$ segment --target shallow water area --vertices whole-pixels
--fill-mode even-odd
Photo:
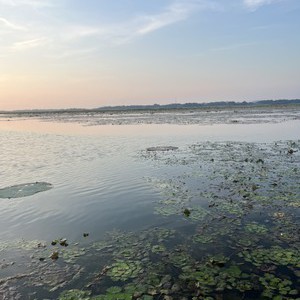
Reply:
[[[299,286],[299,179],[300,121],[281,116],[281,122],[264,122],[248,124],[235,123],[199,125],[181,117],[179,124],[155,124],[151,123],[112,125],[118,123],[118,116],[114,116],[113,124],[99,125],[93,117],[81,115],[79,122],[71,121],[63,115],[47,117],[38,118],[14,117],[0,120],[1,154],[0,189],[28,182],[50,182],[54,188],[30,196],[13,199],[0,199],[0,251],[3,259],[0,263],[0,299],[14,299],[21,295],[22,299],[78,299],[71,296],[82,294],[82,299],[193,299],[276,299],[296,299]],[[146,151],[156,147],[171,147],[172,151]]]

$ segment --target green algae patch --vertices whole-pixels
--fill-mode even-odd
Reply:
[[[10,199],[15,198],[20,198],[29,196],[52,189],[53,185],[49,183],[45,182],[36,182],[32,183],[28,183],[11,186],[0,189],[0,198],[6,198]]]

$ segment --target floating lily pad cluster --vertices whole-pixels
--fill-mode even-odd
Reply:
[[[136,278],[139,275],[143,273],[143,268],[140,262],[138,261],[134,261],[128,260],[130,261],[118,261],[113,264],[112,265],[107,273],[107,275],[111,277],[113,281],[126,281],[132,278]]]
[[[58,300],[131,300],[133,297],[132,293],[130,293],[122,292],[122,288],[115,286],[113,286],[108,289],[107,288],[106,294],[104,294],[96,296],[91,296],[91,292],[87,291],[79,290],[75,289],[66,291],[60,294]]]
[[[291,295],[289,296],[294,296],[298,295],[298,291],[296,289],[292,289],[292,281],[291,281],[287,279],[283,279],[276,277],[274,274],[266,273],[265,272],[264,276],[259,278],[260,283],[264,286],[263,296],[273,299],[286,299],[285,297]]]
[[[290,280],[290,270],[298,277],[299,255],[300,237],[299,233],[300,165],[300,141],[267,143],[206,142],[179,149],[174,153],[161,153],[157,155],[148,154],[143,156],[154,162],[154,166],[166,164],[170,175],[170,168],[174,169],[174,176],[153,178],[149,181],[161,192],[162,198],[155,208],[155,212],[167,217],[175,214],[184,219],[196,223],[196,228],[187,239],[200,246],[201,254],[204,248],[211,252],[212,244],[224,254],[234,251],[230,256],[233,263],[245,265],[249,262],[256,268],[257,274],[270,270],[277,274],[278,278]],[[214,282],[217,287],[219,282],[210,267],[206,269],[201,266],[198,271],[186,265],[181,278],[191,278],[187,275],[198,273],[199,282],[206,286],[207,282]],[[244,291],[252,289],[259,292],[267,289],[261,285],[261,274],[257,276],[253,282],[235,280],[235,286],[231,286],[231,290]],[[295,296],[290,294],[281,299],[291,299]],[[271,295],[283,297],[278,291]],[[244,278],[251,275],[246,272],[242,272]],[[300,283],[294,280],[292,289]],[[276,272],[280,265],[280,273]],[[255,280],[259,281],[254,287]]]
[[[265,234],[269,231],[268,230],[266,226],[262,224],[258,224],[257,222],[251,222],[253,223],[246,224],[246,231],[256,234]]]
[[[13,250],[28,254],[24,261],[28,272],[0,280],[0,298],[7,299],[16,297],[17,293],[27,288],[41,288],[48,299],[57,298],[61,300],[81,299],[88,300],[176,300],[257,299],[262,300],[269,299],[280,300],[299,299],[300,279],[299,201],[300,197],[300,141],[265,144],[226,142],[207,142],[179,148],[174,151],[146,151],[142,157],[154,161],[153,168],[159,165],[162,169],[157,178],[151,178],[147,180],[160,194],[162,198],[153,205],[153,210],[161,226],[133,232],[114,231],[108,232],[106,238],[83,246],[69,242],[67,247],[60,244],[60,238],[54,246],[51,242],[31,241],[22,241],[0,242],[0,250],[3,255]],[[49,258],[49,254],[57,250],[59,258],[53,261]],[[5,272],[20,265],[3,265]],[[161,171],[166,165],[166,172]]]
[[[45,248],[46,247],[46,243],[45,241],[35,240],[31,240],[31,241],[21,239],[23,240],[16,240],[0,241],[0,252],[3,251],[8,251],[13,249],[18,250],[24,250],[28,251],[41,250]]]
[[[270,248],[253,249],[252,251],[246,250],[239,253],[239,256],[244,258],[248,262],[249,262],[258,267],[264,264],[272,264],[278,266],[286,266],[290,265],[300,269],[300,250],[289,248],[290,249],[285,249],[278,246],[274,246]]]
[[[191,285],[194,285],[196,291],[197,289],[199,294],[203,296],[213,294],[214,291],[218,293],[222,293],[226,290],[231,290],[235,289],[239,292],[244,292],[252,290],[254,287],[252,282],[250,279],[250,275],[243,273],[239,267],[235,265],[232,265],[226,268],[222,268],[226,264],[222,261],[216,261],[208,264],[200,265],[193,267],[188,266],[183,268],[183,272],[180,276],[180,278],[186,281]]]

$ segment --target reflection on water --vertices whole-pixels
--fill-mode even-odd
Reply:
[[[187,146],[206,141],[234,141],[265,142],[300,139],[299,131],[300,120],[277,123],[256,124],[174,125],[117,125],[85,126],[75,123],[42,122],[37,120],[13,120],[0,122],[0,166],[0,188],[30,182],[49,182],[55,187],[49,191],[18,199],[0,199],[0,239],[5,240],[13,240],[17,239],[50,241],[56,238],[65,237],[72,241],[80,240],[84,231],[90,233],[89,241],[98,241],[104,238],[106,233],[114,229],[129,231],[147,230],[155,226],[176,228],[180,227],[183,232],[188,225],[171,217],[166,218],[153,214],[155,209],[154,204],[161,202],[161,192],[144,178],[152,178],[158,175],[170,175],[174,171],[169,164],[157,166],[141,158],[141,153],[149,146],[175,146],[184,152]],[[178,168],[172,175],[181,174],[182,170]],[[259,230],[251,222],[250,230]],[[191,165],[187,170],[197,171]],[[157,246],[154,251],[163,251]],[[199,208],[199,219],[202,214]],[[182,182],[177,182],[177,188]],[[200,240],[205,237],[197,236]],[[186,196],[183,190],[182,197]]]
[[[1,188],[12,185],[30,182],[43,181],[53,184],[55,188],[51,191],[19,200],[1,200],[0,226],[2,235],[29,237],[35,236],[37,232],[51,236],[54,232],[58,234],[69,233],[70,228],[75,237],[77,229],[80,233],[83,225],[87,229],[107,227],[113,225],[112,219],[118,221],[118,215],[127,216],[123,213],[135,209],[133,203],[147,202],[153,196],[143,179],[150,171],[148,166],[136,158],[139,152],[147,147],[163,145],[183,146],[203,141],[229,141],[233,140],[244,141],[267,142],[277,140],[289,140],[299,138],[300,121],[292,121],[278,124],[226,125],[212,125],[208,126],[190,125],[183,126],[177,125],[152,125],[94,126],[84,127],[78,124],[73,124],[42,122],[34,120],[0,122],[1,148],[0,164]],[[63,231],[59,223],[64,223]],[[51,229],[44,232],[44,228]]]

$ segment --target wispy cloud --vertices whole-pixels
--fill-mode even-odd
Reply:
[[[14,30],[18,30],[22,31],[26,30],[26,27],[21,26],[13,23],[4,18],[0,17],[0,28],[2,24],[4,26],[7,28]]]
[[[130,42],[137,38],[144,36],[174,24],[188,19],[193,14],[202,10],[213,10],[219,8],[219,6],[215,1],[201,0],[182,0],[178,1],[175,1],[170,5],[166,7],[156,14],[141,14],[122,23],[109,24],[105,24],[94,26],[78,26],[80,25],[66,27],[63,33],[65,39],[78,39],[90,37],[101,38],[108,40],[114,45],[119,45]]]
[[[4,5],[17,7],[18,6],[30,6],[36,8],[47,7],[51,7],[56,5],[60,2],[56,0],[0,0],[0,4]]]
[[[28,40],[20,42],[13,43],[12,50],[16,51],[20,51],[29,49],[36,48],[42,46],[46,44],[50,41],[48,38],[38,38],[36,39]]]
[[[66,50],[61,50],[60,53],[55,54],[51,55],[48,55],[49,58],[57,59],[58,60],[62,59],[75,58],[80,58],[80,59],[88,57],[92,54],[96,53],[99,49],[95,47],[93,48],[88,48],[71,50],[65,49]]]
[[[246,43],[240,43],[234,44],[223,46],[216,48],[211,49],[211,51],[215,52],[219,52],[235,50],[242,48],[245,48],[250,47],[258,44],[256,43],[258,42],[250,42]]]
[[[244,0],[244,3],[246,7],[252,10],[255,10],[260,7],[265,5],[269,5],[276,2],[278,2],[281,0]]]
[[[63,30],[62,34],[64,39],[71,40],[78,39],[96,36],[100,36],[106,34],[110,31],[112,31],[107,27],[94,26],[80,25],[72,25],[74,26],[67,25]]]
[[[192,12],[195,8],[188,5],[184,5],[181,3],[176,3],[168,7],[164,12],[154,15],[146,15],[139,18],[141,24],[139,29],[138,27],[136,33],[140,35],[144,35],[157,30],[164,27],[178,22],[187,19]]]
[[[168,7],[162,12],[157,14],[151,15],[145,15],[140,17],[137,21],[139,21],[139,26],[136,30],[136,35],[144,35],[160,29],[178,22],[183,21],[187,19],[194,13],[201,10],[210,10],[215,9],[219,6],[213,1],[197,1],[177,1],[172,4]]]
[[[26,36],[19,34],[17,30],[26,30],[23,27],[13,23],[4,18],[0,18],[0,24],[8,28],[16,30],[16,34],[11,35],[14,41],[11,46],[7,48],[7,52],[25,51],[47,45],[47,50],[42,54],[48,57],[56,58],[73,57],[84,57],[98,51],[103,45],[110,46],[119,46],[133,41],[165,28],[186,20],[200,12],[219,9],[220,7],[218,0],[174,0],[167,6],[160,6],[160,9],[155,13],[142,13],[132,16],[127,16],[127,19],[122,22],[108,23],[102,23],[95,19],[90,22],[87,20],[72,24],[68,21],[51,18],[51,12],[47,13],[48,18],[41,18],[41,14],[36,14],[35,18],[32,22],[28,22]],[[35,9],[51,7],[59,3],[66,3],[66,0],[0,0],[0,5],[6,5],[11,7],[8,9],[23,11],[23,6],[27,5]],[[47,22],[51,19],[51,23]]]

